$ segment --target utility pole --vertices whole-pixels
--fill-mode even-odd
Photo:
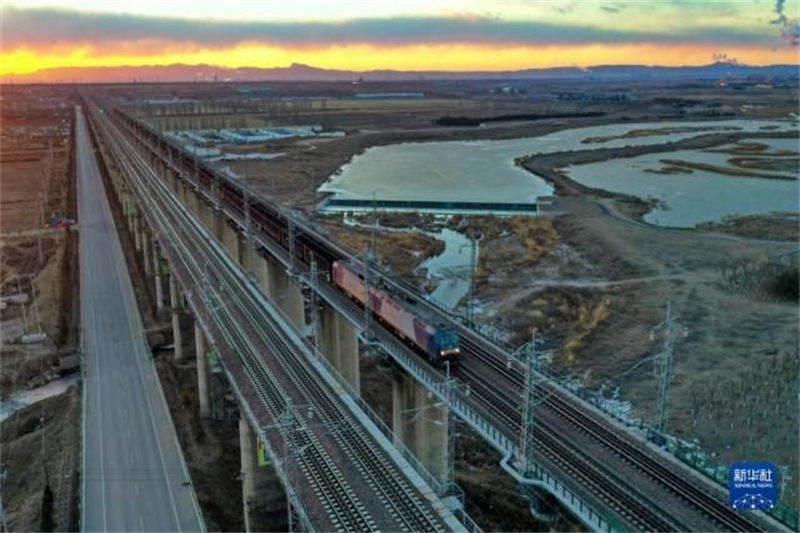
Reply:
[[[248,180],[249,168],[249,159],[245,159],[244,167],[243,194],[244,207],[246,248],[247,268],[249,274],[253,276],[253,270],[255,250],[253,239],[253,234],[251,208],[251,196],[250,185]]]
[[[315,181],[315,173],[313,168],[308,173],[310,184],[311,207],[310,214],[311,212],[312,221],[316,219],[317,211],[317,205],[316,198],[317,200]]]
[[[477,241],[474,228],[470,228],[470,279],[467,312],[467,321],[470,326],[474,326],[475,284],[475,280],[477,264]]]
[[[316,349],[314,353],[320,353],[320,313],[318,295],[318,266],[315,258],[312,256],[311,262],[309,286],[311,290],[309,295],[312,312],[311,315],[312,324],[311,325],[314,344]]]
[[[657,431],[661,433],[666,429],[668,414],[669,393],[673,375],[674,353],[675,335],[680,334],[684,337],[688,336],[688,331],[680,325],[672,314],[670,300],[666,306],[666,316],[665,320],[651,329],[650,336],[653,341],[658,331],[664,331],[663,352],[657,357],[654,370],[659,380],[659,400],[656,427]]]
[[[447,371],[447,401],[446,399],[447,417],[447,457],[445,463],[446,472],[443,477],[444,485],[444,494],[448,494],[455,484],[454,471],[455,442],[456,434],[456,423],[453,407],[457,385],[457,380],[450,376],[450,368],[448,362]]]
[[[291,399],[287,399],[285,406],[285,411],[280,416],[279,426],[282,430],[286,448],[285,453],[287,485],[286,489],[287,503],[287,511],[288,531],[291,532],[295,531],[295,525],[299,526],[299,520],[295,513],[295,505],[297,497],[295,493],[296,481],[295,475],[297,467],[298,455],[302,450],[298,449],[296,440],[296,431],[300,429],[295,427],[296,421],[294,407]]]
[[[290,258],[290,263],[289,272],[290,276],[294,276],[297,271],[295,263],[296,259],[295,247],[296,231],[293,211],[289,208],[287,211],[288,221],[289,252]]]
[[[371,329],[372,309],[372,285],[371,264],[376,261],[377,253],[376,249],[377,245],[376,232],[377,234],[377,204],[375,198],[375,194],[373,191],[373,223],[369,245],[364,255],[364,266],[365,294],[364,317],[363,340],[368,343],[374,340]]]
[[[535,339],[537,330],[534,328],[526,350],[526,360],[525,385],[524,389],[521,445],[523,456],[523,472],[527,478],[533,474],[533,466],[535,463],[534,455],[535,449],[534,438],[535,416],[534,406],[535,408],[536,376],[534,367],[535,355]]]
[[[469,240],[470,254],[469,279],[468,299],[465,311],[465,318],[467,323],[470,327],[474,326],[474,317],[475,285],[475,280],[477,265],[478,251],[476,235],[474,227],[468,227],[467,235]],[[465,217],[458,225],[463,228],[469,225]],[[459,249],[459,253],[467,245],[465,244]]]

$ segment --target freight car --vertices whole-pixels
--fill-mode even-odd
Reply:
[[[437,321],[433,315],[410,299],[391,293],[385,286],[370,286],[370,305],[375,316],[394,331],[407,343],[433,363],[438,364],[448,361],[455,362],[460,352],[460,337],[457,330]],[[346,261],[335,261],[332,266],[332,277],[334,284],[351,298],[363,305],[367,303],[367,284],[363,274],[363,265]]]

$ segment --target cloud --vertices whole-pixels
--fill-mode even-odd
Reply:
[[[574,11],[577,6],[577,2],[573,1],[572,2],[568,2],[561,6],[557,6],[555,9],[560,13],[564,15],[568,14]]]
[[[698,27],[666,28],[661,32],[622,30],[575,24],[559,24],[527,20],[505,20],[495,17],[479,16],[367,18],[335,22],[312,22],[228,21],[89,12],[52,8],[25,9],[6,5],[3,10],[2,44],[7,50],[21,47],[42,48],[67,43],[98,46],[125,43],[162,42],[216,48],[246,43],[257,43],[299,48],[368,43],[380,46],[396,46],[422,44],[472,43],[492,46],[519,45],[619,44],[626,43],[742,45],[775,45],[775,37],[759,31],[729,27]]]
[[[610,5],[599,5],[599,9],[609,13],[618,13],[622,11],[627,8],[627,5],[621,2],[617,2]]]
[[[775,11],[777,18],[770,21],[770,24],[781,26],[781,38],[785,41],[793,46],[797,46],[800,45],[800,22],[797,18],[793,19],[789,19],[785,13],[785,4],[786,0],[776,0],[775,7]]]
[[[789,21],[785,15],[784,10],[786,0],[776,0],[775,11],[778,17],[770,22],[773,24],[777,24],[784,25]]]

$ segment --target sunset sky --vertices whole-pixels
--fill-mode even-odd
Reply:
[[[469,70],[505,70],[555,66],[586,66],[604,64],[698,65],[722,59],[751,64],[798,63],[798,24],[800,0],[658,1],[558,1],[538,0],[500,1],[472,0],[450,1],[384,0],[206,1],[202,0],[68,1],[31,0],[2,2],[2,48],[0,75],[25,74],[52,67],[186,64],[204,63],[232,67],[246,66],[265,67],[286,66],[294,62],[336,69]]]

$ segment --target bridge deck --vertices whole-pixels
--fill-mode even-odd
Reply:
[[[145,340],[131,281],[82,114],[78,112],[76,133],[79,199],[81,226],[80,253],[82,334],[86,368],[83,449],[83,505],[82,528],[87,531],[203,531],[203,524],[191,486],[184,483],[189,479],[172,423]]]
[[[216,241],[136,153],[129,142],[118,140],[122,134],[108,127],[106,137],[116,140],[115,154],[125,154],[120,161],[185,293],[190,306],[216,349],[248,417],[259,435],[269,448],[279,472],[299,497],[303,513],[313,530],[399,531],[404,530],[443,531],[464,528],[409,465],[390,452],[390,444],[383,436],[364,425],[364,417],[350,411],[342,401],[342,392],[315,373],[298,335],[286,329],[283,319]]]

